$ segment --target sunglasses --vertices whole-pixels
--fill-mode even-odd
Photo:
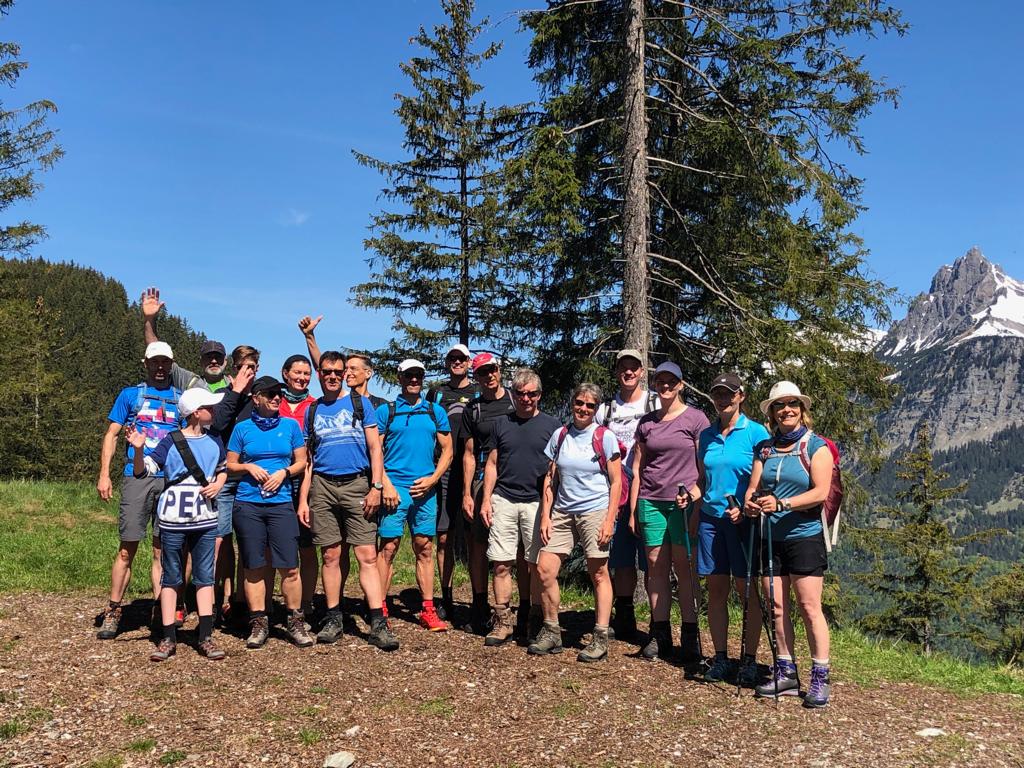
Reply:
[[[772,410],[781,410],[784,408],[797,409],[801,408],[802,404],[801,400],[791,400],[787,401],[779,401],[772,403]]]
[[[344,369],[325,369],[321,368],[320,373],[323,378],[327,378],[332,376],[340,378],[344,377]]]
[[[446,363],[451,364],[457,364],[455,363],[463,364],[468,362],[470,359],[464,356],[450,356],[446,358]]]
[[[529,391],[519,390],[514,390],[513,392],[516,397],[527,399],[534,399],[540,396],[541,392],[538,390]]]
[[[476,369],[474,372],[474,376],[481,377],[488,377],[497,373],[497,366],[487,366],[485,367]]]
[[[597,403],[593,403],[581,400],[582,399],[575,399],[573,402],[574,407],[580,408],[584,408],[587,410],[597,411],[596,410],[598,406]]]
[[[271,391],[263,391],[258,393],[268,400],[281,399],[282,395],[281,391],[277,390]]]

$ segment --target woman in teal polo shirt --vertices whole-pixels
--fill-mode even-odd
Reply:
[[[722,682],[732,670],[728,657],[728,611],[727,604],[731,581],[735,580],[736,589],[742,600],[745,591],[746,559],[743,542],[748,542],[749,520],[744,518],[740,507],[730,505],[729,498],[744,500],[750,479],[755,447],[769,437],[768,431],[760,424],[748,419],[741,411],[746,396],[742,382],[736,374],[725,373],[714,380],[709,393],[719,418],[700,434],[698,453],[699,482],[702,492],[698,537],[698,574],[706,577],[708,593],[708,620],[715,652],[714,660],[704,675],[707,682]],[[748,604],[746,650],[739,671],[739,682],[751,688],[757,681],[756,651],[760,636],[761,614],[756,593],[752,593]]]

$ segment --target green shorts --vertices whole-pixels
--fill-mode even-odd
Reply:
[[[683,510],[679,508],[674,500],[667,501],[638,499],[637,516],[644,544],[648,547],[658,547],[666,543],[666,532],[672,544],[681,546],[685,545],[686,525]]]

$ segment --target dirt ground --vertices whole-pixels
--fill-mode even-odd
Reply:
[[[101,595],[7,595],[0,600],[0,766],[301,766],[320,767],[327,755],[344,750],[356,755],[355,766],[780,766],[1024,766],[1024,703],[1016,696],[957,697],[940,690],[908,684],[883,684],[873,689],[834,679],[832,704],[822,711],[805,710],[795,698],[773,703],[755,700],[747,690],[738,699],[732,686],[711,686],[685,679],[681,667],[635,658],[636,645],[613,641],[609,660],[595,665],[578,664],[572,646],[559,656],[532,658],[519,646],[486,649],[480,638],[458,631],[430,635],[401,613],[391,621],[403,647],[391,655],[375,650],[356,634],[335,645],[299,650],[276,634],[262,650],[246,651],[241,636],[217,635],[230,657],[216,664],[196,655],[186,630],[176,658],[158,665],[149,661],[150,633],[143,626],[148,606],[140,601],[125,617],[129,630],[113,641],[96,641],[94,619],[103,602]],[[569,643],[578,647],[593,614],[565,616]],[[928,738],[915,733],[927,727],[941,728],[946,735]]]

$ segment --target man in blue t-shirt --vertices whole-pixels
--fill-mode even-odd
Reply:
[[[418,360],[406,359],[397,367],[401,394],[394,403],[387,403],[377,409],[376,415],[384,446],[384,512],[379,523],[380,548],[378,564],[385,598],[384,608],[386,617],[386,596],[390,586],[393,561],[407,521],[411,530],[413,551],[416,557],[416,574],[423,601],[419,622],[430,631],[445,631],[448,627],[437,615],[433,603],[433,564],[432,541],[436,533],[437,513],[435,486],[451,463],[453,454],[449,422],[444,409],[421,398],[425,368]],[[441,446],[441,453],[435,465],[435,445]]]
[[[320,357],[318,370],[324,395],[307,410],[304,426],[310,457],[300,491],[298,513],[300,520],[311,528],[314,544],[322,547],[322,578],[328,613],[316,639],[322,643],[334,643],[344,634],[341,601],[343,586],[341,563],[343,542],[354,548],[359,568],[360,583],[367,601],[371,620],[370,643],[385,650],[397,649],[398,643],[383,617],[380,575],[377,569],[377,518],[383,489],[383,459],[375,412],[369,399],[354,391],[341,398],[346,359],[341,352],[327,351]]]
[[[147,455],[154,450],[163,437],[182,426],[177,404],[181,392],[170,385],[170,373],[173,362],[173,353],[169,345],[163,342],[155,342],[147,345],[144,361],[146,380],[138,385],[123,388],[108,414],[109,424],[102,443],[97,491],[102,501],[109,501],[113,494],[110,470],[119,435],[129,426],[146,437],[144,451]],[[112,569],[110,597],[97,638],[111,639],[117,636],[121,612],[121,602],[131,576],[131,566],[140,541],[145,537],[148,525],[154,515],[156,500],[164,485],[163,473],[140,478],[133,477],[132,464],[135,448],[127,445],[125,469],[122,474],[118,525],[120,544]],[[151,578],[155,598],[159,599],[161,574],[159,532],[154,526]]]

